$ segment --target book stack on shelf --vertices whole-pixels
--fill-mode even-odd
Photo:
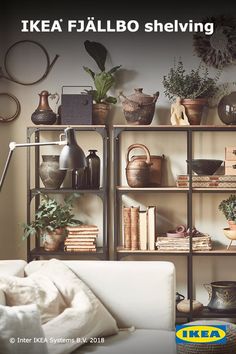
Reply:
[[[156,206],[149,206],[145,211],[141,211],[139,207],[124,207],[123,210],[124,237],[124,249],[133,251],[140,250],[144,251],[149,250],[155,250],[155,245],[156,223]]]
[[[73,226],[67,227],[68,235],[64,243],[64,250],[67,252],[96,252],[96,240],[99,231],[97,226],[95,225],[81,225],[77,226]]]
[[[197,175],[193,175],[192,178],[192,187],[195,188],[236,188],[236,175],[207,175],[201,176]],[[179,175],[178,174],[176,183],[177,187],[182,188],[190,187],[189,186],[189,175]]]
[[[189,236],[185,237],[181,237],[177,238],[177,237],[158,236],[156,240],[156,245],[158,250],[161,251],[165,252],[172,251],[189,251],[190,247],[190,243]],[[208,251],[212,250],[212,241],[210,236],[206,234],[202,234],[201,236],[194,236],[192,239],[192,250],[195,251]]]

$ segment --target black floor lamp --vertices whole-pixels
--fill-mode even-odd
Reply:
[[[14,150],[19,147],[43,146],[52,145],[62,145],[63,147],[60,156],[59,165],[60,163],[60,169],[65,170],[77,170],[81,168],[86,167],[86,158],[84,153],[80,146],[78,145],[75,137],[75,133],[73,128],[68,127],[64,131],[64,133],[60,135],[60,140],[58,141],[47,142],[31,143],[26,143],[18,144],[14,142],[10,142],[9,147],[9,151],[8,155],[3,171],[0,181],[0,191],[1,191],[6,175]]]

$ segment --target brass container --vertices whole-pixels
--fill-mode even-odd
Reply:
[[[150,172],[151,160],[150,153],[146,146],[142,144],[133,144],[131,145],[130,145],[127,152],[126,161],[127,164],[126,169],[126,174],[127,182],[129,186],[135,188],[148,187],[150,182]],[[129,155],[131,151],[132,150],[136,148],[138,148],[143,149],[146,154],[146,159],[137,159],[134,155],[129,161]]]
[[[152,187],[156,187],[161,186],[162,178],[162,173],[163,161],[165,157],[164,155],[160,156],[155,155],[151,155],[150,175],[149,178],[149,186]],[[134,160],[140,160],[144,161],[146,160],[146,156],[144,155],[138,155],[131,158]]]
[[[142,125],[147,125],[151,124],[154,115],[155,109],[155,104],[159,96],[159,92],[157,92],[152,96],[144,93],[142,88],[134,89],[135,93],[127,97],[121,92],[119,96],[123,98],[122,105],[124,114],[126,119],[129,124]]]
[[[232,312],[236,313],[236,281],[218,281],[208,284],[204,284],[204,286],[207,290],[209,294],[209,298],[210,302],[209,301],[208,307],[210,310],[217,311]]]

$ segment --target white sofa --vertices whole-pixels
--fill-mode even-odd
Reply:
[[[117,321],[118,327],[122,329],[119,334],[110,337],[106,337],[104,343],[84,345],[77,350],[76,354],[94,353],[101,354],[119,354],[123,353],[128,354],[176,354],[175,335],[174,329],[175,323],[175,269],[173,263],[159,261],[153,262],[125,261],[121,262],[113,261],[64,261],[91,289],[107,308]],[[24,261],[20,260],[0,261],[0,274],[22,276],[28,275],[37,270],[45,261],[33,261],[28,264]]]

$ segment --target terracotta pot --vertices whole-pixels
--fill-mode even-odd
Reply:
[[[95,103],[97,104],[93,104],[92,114],[92,118],[93,124],[98,125],[104,125],[107,123],[107,119],[110,109],[110,105],[105,103]]]
[[[232,230],[236,230],[236,223],[233,221],[228,220],[228,224],[230,229]]]
[[[186,114],[188,118],[190,125],[200,125],[202,117],[203,110],[206,105],[207,107],[207,99],[201,98],[197,98],[199,99],[182,99],[181,102],[184,106],[186,111]]]
[[[45,250],[48,251],[55,251],[59,250],[64,240],[64,237],[65,233],[63,228],[59,228],[52,232],[48,232],[46,235],[45,233],[43,245]]]

